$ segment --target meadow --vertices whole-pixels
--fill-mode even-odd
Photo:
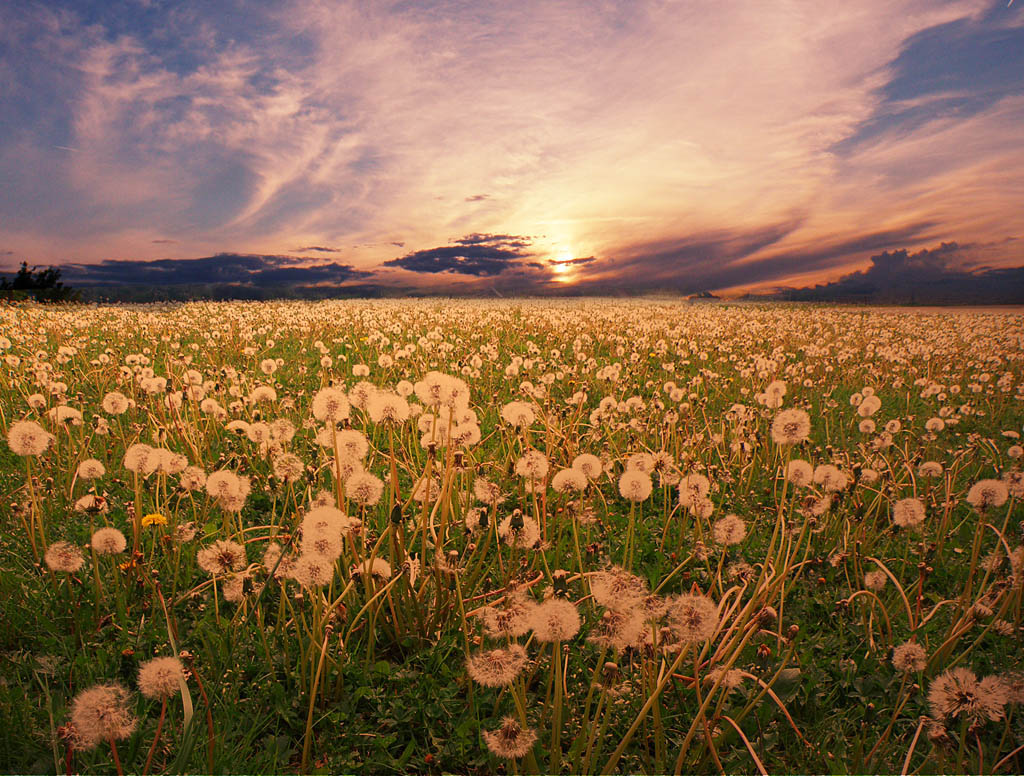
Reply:
[[[306,303],[196,303],[173,306],[2,306],[0,320],[0,771],[25,773],[1024,773],[1024,676],[1022,672],[1024,317],[1020,312],[882,310],[609,300],[505,301],[391,300]]]

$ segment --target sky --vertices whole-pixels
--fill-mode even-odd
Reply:
[[[1001,0],[869,0],[827,3],[798,0],[559,0],[396,2],[313,0],[5,0],[0,5],[0,267],[59,265],[80,282],[218,282],[357,284],[444,292],[453,289],[518,292],[703,291],[728,293],[832,282],[900,255],[940,256],[943,273],[1024,266],[1024,3]]]

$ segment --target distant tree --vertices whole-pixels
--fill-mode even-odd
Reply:
[[[51,267],[44,270],[38,270],[34,267],[30,269],[25,261],[11,282],[5,277],[0,278],[0,297],[13,300],[31,298],[43,302],[61,302],[76,301],[80,295],[60,280],[61,269]]]

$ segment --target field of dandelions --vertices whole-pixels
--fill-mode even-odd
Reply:
[[[0,771],[25,773],[800,773],[1024,772],[1024,663],[1022,659],[1024,319],[1020,314],[694,305],[654,301],[420,302],[202,303],[165,307],[2,307],[0,320]]]

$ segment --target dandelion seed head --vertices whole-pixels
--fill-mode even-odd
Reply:
[[[537,740],[537,733],[529,728],[523,728],[514,717],[509,716],[504,718],[500,727],[492,731],[484,731],[482,735],[489,750],[496,756],[506,759],[520,759],[531,751]]]
[[[471,678],[480,685],[493,688],[505,687],[512,683],[526,665],[527,657],[525,649],[520,644],[512,644],[505,648],[499,648],[475,653],[467,659],[467,670]]]
[[[896,669],[907,673],[923,671],[927,664],[927,654],[923,647],[916,642],[911,641],[898,646],[893,651],[892,662]]]
[[[530,629],[531,615],[538,604],[532,599],[522,594],[514,594],[507,597],[503,604],[496,606],[489,606],[483,609],[478,616],[482,619],[485,632],[492,638],[517,638],[526,634]]]
[[[928,689],[927,699],[933,716],[937,719],[956,719],[965,717],[971,725],[979,725],[987,721],[996,721],[1004,719],[1004,708],[1009,700],[1009,695],[1002,681],[997,676],[990,676],[979,681],[975,673],[967,668],[954,667],[934,679]]]
[[[603,465],[599,457],[588,453],[578,454],[573,460],[571,469],[572,468],[584,474],[588,480],[596,480],[603,472]]]
[[[249,401],[254,404],[275,402],[278,398],[276,390],[272,386],[262,385],[253,389],[249,395]]]
[[[838,492],[846,489],[849,483],[849,476],[832,464],[822,464],[815,468],[813,476],[813,481],[822,486],[823,489],[829,492]]]
[[[904,528],[915,528],[921,525],[925,519],[925,508],[923,503],[919,500],[915,498],[905,498],[894,503],[892,511],[893,521],[897,526]]]
[[[746,524],[740,517],[734,514],[728,514],[715,522],[712,528],[712,534],[716,543],[726,546],[737,544],[744,540],[746,533]]]
[[[349,418],[350,410],[350,404],[345,392],[339,388],[331,386],[321,389],[314,397],[312,405],[312,413],[317,420],[324,422],[337,423]]]
[[[679,482],[680,504],[685,507],[689,507],[698,502],[705,500],[710,492],[710,480],[705,476],[698,473],[694,473],[683,477]]]
[[[501,413],[501,417],[507,424],[520,429],[530,427],[536,420],[536,415],[531,405],[525,402],[517,401],[512,401],[503,406]]]
[[[493,481],[481,476],[477,476],[474,480],[473,486],[474,494],[477,500],[486,505],[491,506],[499,505],[505,500],[500,488]]]
[[[887,576],[884,571],[877,569],[865,573],[864,578],[864,585],[867,590],[877,592],[883,589],[887,582]]]
[[[130,405],[129,399],[122,393],[118,392],[109,392],[104,397],[101,404],[103,411],[110,415],[121,415],[129,409]]]
[[[53,435],[44,430],[39,424],[33,421],[17,421],[10,426],[7,437],[8,445],[13,453],[22,456],[38,456],[45,452],[55,439]]]
[[[275,477],[282,482],[287,484],[295,482],[301,479],[305,473],[305,466],[301,459],[296,455],[289,453],[283,453],[274,457],[272,463],[272,469]]]
[[[627,648],[636,646],[641,640],[647,629],[645,612],[638,604],[628,608],[607,609],[597,624],[590,632],[587,637],[588,641],[597,645],[621,651]]]
[[[154,454],[154,448],[144,443],[137,443],[130,446],[126,451],[123,460],[123,466],[128,470],[134,473],[145,473],[145,469],[148,461]]]
[[[524,549],[534,548],[540,540],[540,527],[533,518],[514,513],[505,517],[498,525],[498,535],[508,545],[514,545]]]
[[[336,440],[337,448],[342,456],[346,456],[354,459],[361,460],[365,458],[369,450],[369,443],[365,435],[361,432],[355,429],[344,429],[336,432]]]
[[[127,546],[127,541],[123,533],[118,529],[111,527],[103,527],[94,532],[91,539],[91,545],[98,554],[109,555],[118,554],[124,551]]]
[[[723,667],[717,667],[710,670],[704,678],[705,685],[712,685],[718,683],[723,692],[727,694],[739,688],[742,684],[744,677],[743,671],[736,669],[727,669]]]
[[[774,443],[781,446],[789,446],[801,443],[809,438],[811,427],[810,418],[807,412],[795,408],[780,411],[774,418],[771,429],[771,436]]]
[[[798,487],[804,487],[811,484],[813,480],[813,468],[809,462],[799,459],[794,459],[787,464],[786,476],[790,483]]]
[[[670,600],[668,612],[669,624],[676,636],[684,643],[695,643],[705,641],[711,638],[717,629],[719,618],[717,607],[707,596],[691,594],[682,594]]]
[[[1009,491],[1005,483],[999,480],[991,479],[984,479],[974,484],[969,490],[966,498],[967,502],[977,510],[982,511],[1001,506],[1006,502],[1009,496]]]
[[[530,615],[530,627],[534,632],[534,636],[536,640],[543,643],[568,640],[577,634],[580,628],[580,617],[577,607],[571,602],[565,599],[554,597],[539,604]]]
[[[216,540],[208,547],[201,549],[197,552],[197,563],[202,570],[212,575],[223,575],[234,571],[238,571],[245,567],[246,561],[245,549],[242,545],[232,541],[224,540]]]
[[[647,499],[652,494],[653,484],[650,475],[639,469],[629,469],[624,472],[619,481],[619,490],[622,497],[631,502],[638,503]]]
[[[526,479],[541,480],[547,475],[549,468],[548,458],[538,450],[534,449],[529,449],[518,459],[515,465],[515,471],[517,475]]]
[[[44,555],[44,560],[48,568],[54,571],[69,573],[73,573],[79,570],[84,563],[84,555],[78,546],[66,541],[60,541],[50,544]]]
[[[77,468],[77,475],[80,479],[87,480],[95,479],[101,477],[106,473],[106,469],[99,460],[90,458],[82,461]]]
[[[582,472],[576,469],[569,468],[561,470],[554,475],[551,481],[551,486],[554,491],[561,494],[574,493],[580,493],[586,489],[588,482],[586,475]]]
[[[291,577],[304,588],[311,589],[328,585],[333,577],[335,568],[334,561],[319,554],[311,553],[304,553],[297,558],[290,569]],[[281,565],[285,565],[283,560]]]
[[[407,400],[397,393],[385,391],[377,391],[367,402],[366,411],[374,423],[398,426],[409,420],[410,416],[410,408]]]
[[[129,709],[129,693],[122,685],[114,683],[96,685],[81,692],[73,699],[70,712],[71,721],[78,735],[86,748],[92,748],[101,743],[124,739],[131,735],[137,724],[137,720]]]
[[[345,487],[346,494],[350,500],[362,506],[374,506],[379,502],[384,490],[384,482],[368,472],[363,471],[350,477],[346,482]]]
[[[168,698],[180,690],[180,683],[184,676],[184,668],[180,660],[175,657],[157,657],[142,663],[139,668],[138,683],[140,693],[147,698],[156,699]]]
[[[612,609],[631,607],[648,594],[647,585],[644,580],[625,569],[617,566],[613,566],[605,570],[589,575],[589,581],[593,598],[599,605]]]

